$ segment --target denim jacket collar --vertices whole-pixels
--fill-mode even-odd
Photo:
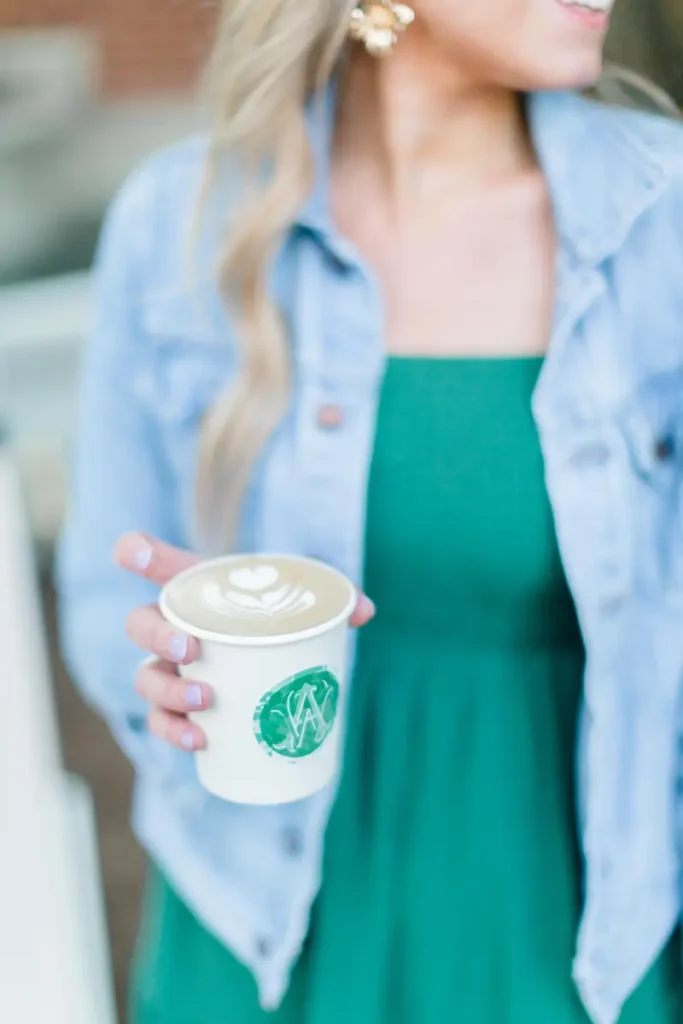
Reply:
[[[335,228],[332,216],[330,194],[331,155],[336,111],[337,87],[334,81],[326,90],[316,95],[309,101],[306,112],[307,129],[313,160],[313,181],[311,190],[296,219],[296,225],[313,232],[329,243],[335,234]]]
[[[671,134],[660,130],[658,117],[648,118],[603,104],[574,92],[539,92],[528,95],[528,115],[532,139],[550,190],[560,242],[581,263],[596,265],[620,249],[636,220],[665,190],[672,179],[683,172],[683,151],[673,143]],[[331,214],[329,194],[330,159],[337,93],[333,86],[310,102],[307,118],[315,170],[313,187],[297,218],[297,225],[315,233],[334,250],[337,235]],[[596,192],[603,198],[598,207],[595,201]]]
[[[683,154],[678,143],[674,149],[671,142],[672,133],[662,132],[657,117],[644,117],[638,113],[607,105],[574,93],[544,93],[532,94],[529,104],[529,116],[532,138],[550,189],[560,241],[583,262],[596,265],[619,250],[637,219],[665,190],[674,177],[683,171]],[[595,202],[596,194],[600,196],[600,204]]]

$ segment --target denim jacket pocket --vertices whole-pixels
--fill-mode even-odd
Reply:
[[[234,369],[234,350],[227,323],[224,335],[216,323],[204,316],[187,295],[180,294],[152,300],[142,307],[143,349],[133,379],[133,388],[137,397],[159,421],[169,426],[192,426],[227,387]]]
[[[651,594],[658,593],[681,601],[683,594],[683,366],[647,377],[624,405],[618,416],[618,423],[626,442],[632,475],[629,491],[632,506],[629,512],[635,524],[634,542],[638,583]]]

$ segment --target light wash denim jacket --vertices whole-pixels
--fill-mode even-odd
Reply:
[[[559,238],[556,305],[551,344],[533,401],[564,564],[580,618],[587,651],[584,706],[578,754],[579,818],[585,858],[585,909],[577,941],[575,979],[595,1024],[613,1024],[624,1001],[656,958],[679,919],[681,906],[681,703],[683,656],[683,129],[673,122],[595,104],[573,94],[543,93],[528,101],[533,137],[552,192]],[[83,396],[71,512],[59,559],[65,650],[83,691],[105,716],[139,772],[133,819],[138,836],[199,918],[255,973],[264,1007],[277,1007],[307,931],[310,907],[320,886],[322,845],[332,792],[290,807],[258,808],[230,805],[204,793],[196,779],[191,755],[172,750],[146,733],[145,707],[132,686],[140,655],[124,638],[124,617],[135,606],[155,599],[155,590],[112,565],[111,550],[121,532],[142,529],[177,545],[191,545],[196,443],[201,415],[228,383],[237,362],[232,332],[211,275],[223,214],[230,206],[227,182],[214,208],[215,233],[203,238],[194,275],[188,268],[186,232],[207,146],[197,137],[152,158],[126,185],[108,217],[99,255],[97,325],[85,355]],[[295,392],[290,413],[258,467],[245,509],[241,547],[315,554],[361,581],[366,486],[384,358],[382,302],[370,273],[331,222],[327,199],[331,101],[310,115],[318,181],[273,264],[272,288],[292,327]],[[339,426],[324,428],[317,412],[331,403],[343,411]]]

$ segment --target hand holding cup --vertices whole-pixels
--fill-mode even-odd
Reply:
[[[203,644],[195,631],[167,621],[156,604],[135,609],[127,621],[127,634],[132,641],[152,656],[141,665],[136,682],[137,690],[150,704],[149,729],[156,735],[175,746],[188,751],[203,751],[207,744],[207,731],[200,723],[202,714],[216,710],[215,678],[202,669],[201,659]],[[116,547],[115,560],[124,568],[165,587],[182,572],[192,578],[192,570],[201,563],[195,555],[140,534],[130,534],[121,538]],[[362,594],[353,594],[354,607],[348,624],[355,627],[365,625],[375,614],[374,604]],[[286,648],[300,647],[307,642],[305,636],[301,641],[276,644],[283,655]],[[268,583],[261,567],[261,578],[252,578],[252,584]],[[252,591],[251,596],[267,593],[268,587]],[[228,685],[223,673],[218,678],[219,686]],[[193,673],[192,666],[199,661],[201,667]],[[344,579],[332,570],[328,570],[336,578]]]

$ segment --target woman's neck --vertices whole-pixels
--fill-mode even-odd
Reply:
[[[359,47],[353,51],[343,80],[334,156],[338,167],[349,162],[380,180],[388,202],[393,208],[423,200],[429,202],[454,189],[465,191],[534,167],[535,161],[519,96],[510,89],[480,84],[460,70],[413,26],[392,55],[382,60],[370,58]]]

